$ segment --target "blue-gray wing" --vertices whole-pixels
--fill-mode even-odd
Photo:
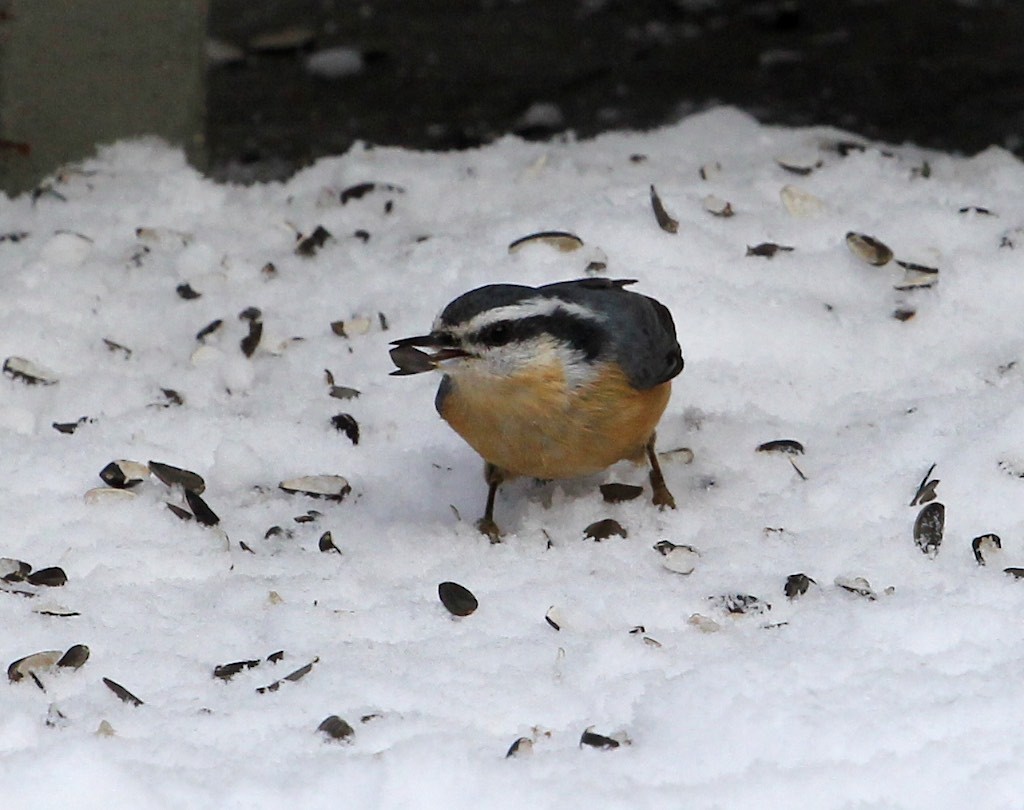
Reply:
[[[622,367],[629,380],[636,388],[647,389],[672,379],[682,371],[684,364],[672,316],[668,309],[656,299],[624,289],[633,280],[616,280],[600,278],[590,278],[541,286],[538,291],[561,300],[583,304],[603,316],[610,338],[602,353],[614,360]]]

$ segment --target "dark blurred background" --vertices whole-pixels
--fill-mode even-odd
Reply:
[[[209,30],[211,38],[247,49],[244,58],[212,67],[208,74],[207,133],[211,171],[218,177],[275,175],[321,155],[343,151],[356,139],[428,149],[475,147],[509,131],[530,138],[546,138],[569,129],[582,138],[613,128],[650,128],[715,104],[737,105],[763,121],[785,124],[833,124],[875,138],[972,153],[995,143],[1021,153],[1024,148],[1024,2],[987,0],[561,0],[278,0],[211,0]],[[293,49],[252,48],[254,38],[291,31]],[[317,74],[316,52],[338,48],[352,51],[334,51],[338,76]]]
[[[793,125],[832,124],[883,141],[916,144],[970,154],[994,144],[1024,155],[1024,3],[1017,0],[364,0],[0,0],[0,51],[5,67],[0,88],[5,187],[12,188],[12,166],[73,158],[94,142],[152,131],[186,147],[191,160],[217,179],[247,182],[282,178],[321,156],[343,152],[355,141],[443,150],[478,146],[506,133],[546,139],[570,131],[581,139],[609,129],[646,129],[717,104],[736,105],[765,122]],[[50,150],[45,140],[84,129],[74,146]]]

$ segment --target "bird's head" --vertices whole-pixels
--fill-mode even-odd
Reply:
[[[579,382],[590,375],[593,364],[602,353],[608,341],[606,316],[578,301],[568,300],[541,289],[518,285],[500,284],[485,286],[468,292],[449,303],[436,319],[429,334],[394,341],[391,356],[398,368],[393,375],[415,374],[436,369],[456,377],[466,373],[504,377],[524,372],[540,364],[560,363],[567,380]]]

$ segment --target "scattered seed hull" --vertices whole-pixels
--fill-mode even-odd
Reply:
[[[2,368],[3,373],[11,378],[25,383],[29,385],[37,385],[48,386],[58,383],[56,375],[24,358],[12,356],[5,359]]]
[[[446,609],[455,616],[463,617],[471,615],[478,607],[478,601],[471,591],[458,583],[448,581],[438,584],[438,597]]]
[[[26,562],[11,558],[0,558],[0,580],[13,583],[23,581],[29,575],[32,570],[32,566]]]
[[[280,490],[293,494],[302,494],[310,497],[341,501],[352,491],[347,479],[337,475],[318,475],[316,476],[308,476],[282,481],[279,485]]]
[[[712,633],[720,631],[721,627],[715,620],[698,613],[693,613],[688,618],[687,623],[704,633]]]
[[[587,526],[584,530],[584,535],[588,538],[598,542],[616,535],[624,538],[627,537],[627,530],[617,521],[611,518],[607,518],[595,522]]]
[[[213,672],[213,676],[226,681],[231,679],[237,674],[245,669],[249,669],[257,666],[261,663],[260,660],[253,659],[251,660],[239,661],[215,666]]]
[[[771,605],[758,597],[747,594],[735,593],[709,597],[710,602],[731,615],[754,614],[761,614],[771,610]]]
[[[161,482],[170,487],[179,486],[196,494],[202,494],[205,490],[205,480],[199,475],[191,471],[163,463],[150,460],[148,466],[150,470]]]
[[[357,200],[362,198],[368,194],[375,191],[382,191],[399,194],[405,192],[404,188],[393,184],[372,182],[364,182],[349,187],[343,190],[340,194],[340,201],[343,206],[352,200]]]
[[[679,545],[667,551],[662,551],[662,565],[666,570],[683,575],[689,575],[695,570],[700,559],[700,554],[690,546],[684,545]]]
[[[50,669],[56,665],[64,654],[58,650],[49,650],[35,653],[16,660],[10,664],[7,670],[8,680],[13,683],[19,682],[37,672]]]
[[[812,159],[797,157],[776,157],[775,163],[784,170],[790,173],[801,176],[806,176],[812,173],[816,169],[821,167],[824,163],[819,159]]]
[[[594,732],[588,728],[582,733],[579,744],[580,747],[587,746],[607,750],[615,749],[620,747],[619,741],[611,737]]]
[[[133,500],[137,497],[136,493],[130,490],[113,487],[98,487],[88,490],[84,495],[84,501],[89,504],[98,504],[106,502],[127,501]]]
[[[74,434],[79,427],[93,420],[88,417],[80,417],[76,422],[53,422],[52,427],[59,432],[65,434]]]
[[[531,244],[544,244],[563,252],[571,252],[583,247],[584,243],[580,237],[570,232],[553,230],[535,233],[517,239],[510,243],[508,247],[509,253],[514,253]]]
[[[319,660],[319,658],[314,658],[311,662],[299,668],[280,679],[264,687],[257,688],[257,693],[262,694],[276,692],[285,681],[292,682],[296,682],[305,677]]]
[[[834,582],[837,587],[871,600],[877,599],[877,596],[866,579],[862,577],[849,578],[840,576],[835,578]]]
[[[814,580],[802,573],[799,573],[788,576],[784,586],[785,596],[789,599],[794,599],[805,594]]]
[[[794,247],[770,242],[765,242],[752,246],[747,246],[745,256],[751,256],[769,258],[773,257],[779,252],[792,252],[796,249]]]
[[[893,252],[888,246],[876,238],[869,235],[851,231],[846,234],[846,243],[851,252],[860,259],[874,266],[883,266],[893,259]]]
[[[975,537],[972,541],[972,549],[976,562],[980,565],[986,565],[985,555],[993,553],[1002,548],[1001,538],[992,532]]]
[[[249,321],[249,330],[247,336],[240,341],[240,349],[245,357],[252,357],[259,345],[263,332],[263,323],[259,320],[254,319]]]
[[[340,413],[331,418],[331,425],[338,431],[344,433],[353,445],[358,445],[360,436],[360,426],[353,415],[346,413]]]
[[[825,203],[817,197],[803,190],[791,185],[786,185],[780,191],[780,198],[787,211],[794,217],[803,218],[816,216],[825,210]]]
[[[329,396],[336,399],[345,400],[354,399],[359,397],[361,393],[358,389],[343,386],[339,386],[331,384],[329,391]]]
[[[165,248],[179,248],[187,246],[193,241],[193,234],[164,227],[150,227],[142,226],[135,229],[135,236],[142,242]]]
[[[714,195],[709,195],[703,198],[702,203],[704,210],[716,217],[727,218],[734,216],[735,212],[730,202],[727,201]]]
[[[938,502],[933,502],[927,504],[919,513],[915,521],[913,534],[915,542],[924,553],[933,556],[937,553],[943,538],[945,511],[944,505]]]
[[[26,581],[31,585],[47,587],[61,587],[67,583],[67,576],[62,568],[54,566],[41,569],[34,571],[26,576]]]
[[[176,288],[176,292],[183,300],[195,300],[201,297],[201,294],[192,288],[190,284],[186,283],[181,283]]]
[[[530,738],[524,737],[520,737],[513,742],[506,754],[506,759],[511,758],[518,758],[527,756],[533,753],[534,742]]]
[[[934,500],[936,497],[936,488],[940,481],[936,479],[932,479],[931,475],[937,465],[933,463],[922,479],[915,494],[910,503],[911,507],[924,504]]]
[[[151,473],[147,465],[122,459],[110,462],[100,471],[99,476],[108,486],[120,489],[130,488],[138,485],[148,478]]]
[[[932,287],[938,283],[939,273],[938,268],[897,260],[897,264],[904,269],[904,278],[893,287],[897,290],[904,291],[916,289],[924,289]]]
[[[90,656],[90,652],[89,647],[83,644],[76,644],[69,648],[60,659],[56,662],[56,666],[74,669],[77,669],[84,665]]]
[[[144,705],[144,702],[119,684],[108,678],[104,677],[102,681],[118,698],[129,705],[138,706]]]
[[[650,185],[650,198],[653,211],[658,225],[663,231],[674,234],[678,232],[679,226],[679,222],[668,213],[665,208],[660,197],[657,192],[654,185]]]
[[[323,733],[328,739],[339,741],[347,741],[354,735],[354,730],[350,724],[336,715],[330,715],[321,722],[317,728],[317,731]]]
[[[195,339],[201,342],[205,340],[205,338],[211,335],[223,326],[223,319],[218,318],[209,323],[198,332],[196,334]]]
[[[187,510],[175,504],[169,503],[164,504],[175,516],[184,521],[189,521],[193,519],[193,515]]]
[[[165,407],[174,406],[182,406],[184,403],[184,399],[178,392],[173,389],[165,388],[161,388],[161,393],[167,402],[163,403]]]
[[[770,441],[763,443],[756,448],[756,452],[775,453],[781,453],[787,455],[800,455],[804,453],[804,446],[798,441],[790,439],[779,439]]]
[[[693,450],[688,447],[679,447],[657,453],[658,458],[666,462],[685,464],[689,464],[693,462],[695,456]]]
[[[341,555],[341,552],[335,544],[333,540],[332,533],[329,531],[325,531],[319,539],[318,544],[319,551],[324,553],[335,552]]]
[[[322,226],[318,225],[313,232],[309,235],[300,239],[295,249],[295,254],[308,258],[313,257],[328,240],[332,238],[332,234]]]
[[[211,509],[202,497],[190,489],[185,489],[185,498],[197,522],[206,526],[214,526],[220,523],[220,517]]]

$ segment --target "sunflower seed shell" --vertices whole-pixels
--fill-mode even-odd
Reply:
[[[55,373],[47,370],[27,359],[15,356],[11,356],[5,359],[2,368],[3,373],[12,378],[30,385],[36,385],[49,386],[57,383],[58,379]]]
[[[128,489],[136,486],[146,480],[150,474],[149,467],[144,464],[124,459],[109,462],[100,472],[99,477],[110,487],[121,489]]]
[[[16,660],[10,664],[7,670],[9,681],[13,683],[19,682],[33,673],[54,667],[63,656],[63,652],[59,650],[50,650],[35,653]]]
[[[471,615],[478,607],[478,600],[467,588],[455,582],[448,581],[438,584],[438,597],[446,609],[455,616],[463,617]]]
[[[865,262],[874,266],[883,266],[893,259],[893,252],[889,247],[875,237],[865,234],[851,231],[846,234],[845,240],[848,247],[853,254]]]
[[[167,464],[150,460],[148,464],[150,471],[162,482],[169,487],[180,486],[185,490],[189,490],[197,494],[202,494],[205,490],[205,480],[195,472]]]
[[[793,185],[786,185],[780,191],[780,198],[787,211],[794,217],[803,218],[813,217],[823,212],[826,206],[823,200]]]
[[[924,553],[934,557],[937,553],[943,537],[945,514],[944,504],[932,501],[925,506],[919,513],[915,521],[913,533],[915,542]]]
[[[351,487],[344,476],[326,474],[322,475],[305,476],[279,482],[279,489],[292,494],[301,494],[311,497],[342,501],[351,491]]]
[[[544,244],[563,252],[571,252],[583,247],[584,243],[580,237],[570,232],[555,230],[539,232],[518,238],[509,244],[508,253],[514,253],[531,244]]]

